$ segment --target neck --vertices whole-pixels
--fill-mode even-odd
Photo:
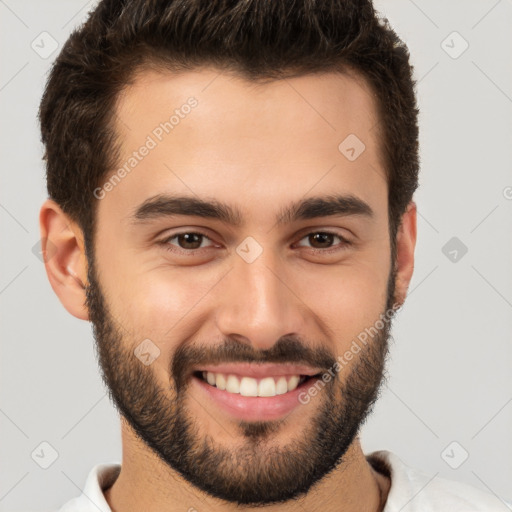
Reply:
[[[200,511],[205,512],[254,512],[262,507],[241,506],[220,500],[211,496],[196,488],[168,466],[142,443],[123,419],[122,428],[123,454],[120,474],[112,486],[104,492],[106,500],[113,512],[133,512],[143,510],[150,512]],[[362,510],[370,512],[382,512],[390,486],[389,479],[373,469],[364,456],[357,437],[350,446],[338,467],[314,485],[306,495],[289,502],[266,506],[266,512],[302,512],[306,510],[321,510],[325,512],[358,512]]]

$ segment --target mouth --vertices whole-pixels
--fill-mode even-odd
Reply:
[[[304,402],[300,399],[303,394],[307,393],[310,386],[321,380],[322,372],[315,373],[307,368],[307,373],[296,373],[298,367],[290,367],[283,371],[276,371],[275,367],[267,366],[264,371],[253,367],[248,371],[246,366],[244,373],[235,373],[232,367],[222,367],[222,371],[210,371],[218,368],[200,369],[193,372],[192,377],[193,388],[209,402],[213,404],[213,414],[226,414],[232,419],[250,421],[266,421],[279,419],[285,417],[300,406],[304,406]],[[273,370],[273,374],[268,373]]]
[[[321,373],[313,375],[301,375],[295,374],[291,375],[269,376],[261,378],[216,372],[207,371],[203,370],[194,372],[194,377],[201,380],[210,386],[230,394],[236,394],[247,397],[272,397],[285,394],[293,391],[308,381],[322,377]]]

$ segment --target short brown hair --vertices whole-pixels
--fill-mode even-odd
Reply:
[[[236,73],[251,80],[278,79],[318,72],[351,70],[364,77],[376,95],[380,121],[378,131],[384,166],[388,181],[388,214],[393,253],[396,234],[401,218],[417,187],[419,170],[417,108],[408,49],[391,28],[387,20],[378,16],[369,0],[207,0],[102,0],[90,14],[86,22],[71,34],[53,65],[42,100],[39,113],[47,167],[47,186],[49,195],[83,230],[87,247],[94,239],[96,202],[93,191],[116,167],[118,156],[116,135],[113,128],[115,102],[119,93],[142,67],[150,63],[169,70],[190,70],[206,65]]]

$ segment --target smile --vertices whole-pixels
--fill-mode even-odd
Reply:
[[[193,390],[214,406],[213,414],[226,414],[233,419],[249,421],[265,421],[281,419],[300,407],[306,407],[299,399],[299,395],[304,392],[321,377],[322,372],[311,367],[296,365],[257,365],[245,364],[228,364],[195,369],[192,376]]]
[[[303,375],[279,376],[270,376],[262,378],[255,378],[247,376],[240,376],[232,374],[228,375],[221,373],[202,371],[195,374],[210,385],[232,394],[238,394],[248,397],[272,397],[277,395],[281,395],[294,390],[301,384],[313,376]]]

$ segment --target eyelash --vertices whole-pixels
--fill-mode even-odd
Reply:
[[[159,242],[165,249],[174,253],[193,255],[205,249],[208,249],[208,247],[187,250],[187,249],[178,248],[169,242],[181,235],[190,234],[195,234],[212,241],[210,237],[207,235],[198,231],[182,231],[184,232],[179,232],[172,235]],[[320,253],[325,254],[329,254],[347,249],[352,243],[344,237],[335,232],[327,230],[320,230],[307,233],[300,239],[300,241],[314,234],[320,234],[331,235],[340,239],[341,241],[341,247],[333,247],[325,249],[311,248],[311,251],[316,254]]]

